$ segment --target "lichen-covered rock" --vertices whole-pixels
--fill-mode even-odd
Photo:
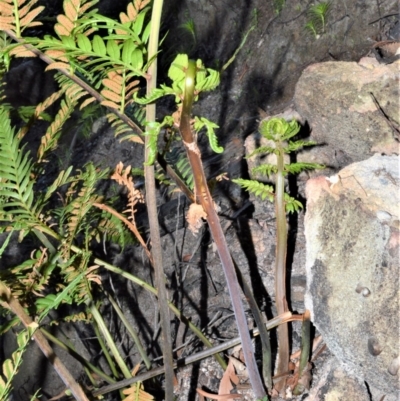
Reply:
[[[295,99],[296,108],[300,115],[307,120],[312,130],[312,138],[319,143],[328,145],[339,152],[345,152],[351,163],[363,160],[377,152],[388,154],[399,154],[398,134],[391,124],[400,124],[399,117],[399,61],[387,65],[381,64],[374,58],[362,58],[359,63],[351,62],[329,62],[314,64],[305,69],[296,86]]]
[[[306,306],[311,312],[313,322],[321,333],[329,348],[349,372],[364,379],[367,383],[389,394],[400,391],[399,378],[399,248],[400,241],[399,222],[399,192],[400,184],[399,157],[376,155],[369,159],[349,166],[340,171],[338,175],[328,178],[323,176],[309,180],[306,189],[308,203],[305,221],[305,229],[307,248],[307,281]]]

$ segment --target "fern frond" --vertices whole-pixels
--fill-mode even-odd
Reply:
[[[147,11],[151,8],[150,7],[146,7],[149,2],[150,1],[146,0],[138,4],[138,8],[131,3],[127,6],[127,13],[120,13],[120,20],[122,24],[130,26],[139,36],[142,32]],[[122,33],[118,30],[115,31],[119,34]]]
[[[133,101],[133,94],[138,90],[139,80],[132,80],[132,74],[126,74],[125,70],[114,70],[107,72],[107,78],[103,79],[102,83],[104,87],[101,91],[101,94],[105,99],[101,104],[118,110],[122,113],[124,113],[125,107]]]
[[[85,166],[85,171],[79,173],[75,180],[71,185],[66,195],[68,201],[68,205],[65,209],[65,217],[67,220],[67,229],[65,245],[67,257],[69,254],[70,247],[78,234],[86,228],[84,227],[90,228],[90,221],[87,221],[87,215],[94,202],[97,202],[101,200],[99,196],[95,194],[95,187],[99,180],[103,178],[108,174],[108,170],[97,171],[93,164],[91,162]],[[77,188],[77,181],[81,182],[81,186],[79,190]],[[76,191],[78,191],[76,196]]]
[[[298,211],[298,210],[303,208],[303,206],[301,202],[290,196],[286,193],[284,194],[285,208],[285,209],[287,213],[293,213]]]
[[[122,221],[115,216],[111,214],[105,210],[102,214],[102,218],[96,226],[96,233],[94,236],[99,243],[103,240],[118,244],[121,248],[123,250],[127,245],[136,243],[133,236],[131,232]]]
[[[32,252],[31,258],[25,261],[21,264],[12,268],[2,279],[13,289],[14,296],[28,302],[32,295],[33,294],[42,294],[45,290],[48,284],[52,272],[56,266],[56,260],[53,258],[49,258],[48,252],[46,248],[45,248]]]
[[[60,91],[55,92],[47,98],[42,102],[38,104],[35,108],[35,112],[34,113],[36,118],[38,119],[42,119],[42,116],[43,112],[56,102],[62,95],[63,94],[63,90],[58,90]]]
[[[42,162],[47,153],[56,148],[62,132],[62,128],[67,120],[69,119],[82,98],[87,96],[87,92],[81,87],[60,74],[57,74],[56,78],[61,87],[60,91],[52,95],[41,104],[37,106],[35,114],[43,109],[56,100],[63,92],[66,96],[61,101],[60,107],[53,121],[47,129],[46,132],[41,139],[41,144],[37,152],[38,162]],[[86,104],[90,101],[95,99],[89,96],[89,99],[85,100]]]
[[[260,197],[264,201],[267,197],[270,202],[273,202],[274,198],[274,189],[272,186],[264,184],[254,180],[238,179],[233,179],[232,181],[256,196]]]
[[[120,138],[121,141],[128,140],[142,144],[143,144],[143,140],[136,134],[132,134],[132,128],[127,124],[116,116],[115,114],[110,113],[106,115],[108,121],[111,125],[111,126],[114,130],[114,134],[115,136],[119,136],[123,134],[127,134]]]
[[[141,382],[136,382],[129,388],[121,391],[128,397],[123,398],[126,401],[149,401],[154,400],[154,397],[150,394],[144,391],[143,383]]]
[[[267,164],[263,164],[254,168],[251,170],[253,174],[259,174],[270,177],[272,174],[276,174],[278,170],[276,165]]]
[[[42,205],[34,202],[34,194],[33,187],[35,182],[32,176],[32,163],[29,157],[29,153],[24,153],[24,147],[20,148],[20,140],[14,133],[14,129],[11,127],[8,112],[0,107],[0,212],[0,221],[16,222],[20,222],[22,228],[28,231],[33,228],[42,229],[41,221],[39,217]]]
[[[144,204],[144,199],[143,195],[140,191],[136,189],[134,185],[132,176],[130,175],[131,167],[132,166],[128,166],[124,171],[123,168],[123,163],[119,162],[115,169],[114,173],[111,177],[111,179],[115,180],[119,185],[123,185],[128,191],[128,205],[129,209],[125,211],[130,213],[129,219],[134,223],[135,205],[139,202]]]
[[[37,2],[39,0],[0,0],[0,30],[10,30],[19,38],[21,37],[21,33],[27,28],[42,25],[42,23],[34,20],[43,10],[44,6],[33,7]]]
[[[57,22],[54,27],[55,31],[60,36],[68,36],[72,35],[73,31],[79,24],[78,20],[82,16],[93,6],[98,3],[98,0],[86,1],[88,0],[64,0],[63,5],[64,13],[57,16]]]
[[[190,163],[187,157],[185,152],[184,152],[178,147],[174,147],[171,151],[165,154],[165,159],[168,164],[173,168],[191,190],[193,190],[194,186],[194,179],[191,168]]]
[[[215,153],[222,153],[224,150],[224,148],[218,145],[218,139],[215,133],[215,129],[219,128],[220,127],[216,124],[203,117],[198,118],[196,115],[195,119],[194,126],[195,131],[198,132],[204,127],[206,128],[206,134],[209,140],[209,142],[210,146]]]
[[[268,120],[263,120],[260,125],[260,129],[259,130],[262,136],[263,136],[267,139],[275,141],[284,141],[288,140],[297,134],[300,130],[300,126],[295,119],[289,122],[282,118],[277,118],[275,117]]]
[[[307,141],[299,140],[294,142],[290,141],[288,143],[283,149],[285,152],[286,153],[290,153],[297,150],[301,149],[306,146],[312,146],[316,145],[316,142],[314,141]]]
[[[74,105],[67,101],[63,99],[61,102],[60,107],[53,121],[47,129],[45,134],[41,137],[41,143],[37,152],[38,162],[42,162],[44,158],[48,152],[53,150],[57,147],[58,141],[61,135],[62,128],[73,112],[74,110]]]
[[[320,164],[312,163],[299,162],[297,163],[285,164],[284,169],[285,172],[291,174],[297,174],[303,171],[310,170],[320,169],[324,169],[326,167]]]
[[[248,155],[247,154],[246,159],[248,159],[256,155],[264,155],[272,153],[274,153],[278,150],[274,147],[268,146],[262,146],[256,149]]]
[[[61,171],[58,176],[53,183],[53,184],[48,187],[44,197],[44,201],[48,200],[55,191],[60,187],[71,182],[72,179],[70,177],[71,171],[72,173],[73,166],[71,166],[65,171]]]
[[[12,382],[18,371],[22,363],[24,353],[28,346],[32,332],[30,333],[27,331],[23,331],[18,334],[17,338],[18,348],[14,353],[13,351],[11,358],[4,361],[2,367],[2,374],[0,374],[0,400],[7,400],[13,387],[12,386]]]

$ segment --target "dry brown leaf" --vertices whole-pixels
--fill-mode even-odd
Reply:
[[[190,231],[194,234],[197,234],[200,228],[202,227],[203,223],[202,219],[208,218],[207,217],[207,215],[203,208],[200,204],[192,203],[189,208],[187,215],[186,214],[186,219],[188,223]]]
[[[233,388],[231,377],[235,376],[234,377],[238,379],[235,372],[235,368],[231,358],[230,360],[227,367],[221,379],[218,392],[219,395],[228,394],[230,394]]]
[[[248,378],[248,372],[246,367],[244,363],[240,360],[234,357],[230,356],[229,359],[229,360],[231,364],[231,361],[234,366],[238,375],[243,376],[246,378]]]

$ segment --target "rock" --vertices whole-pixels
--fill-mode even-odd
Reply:
[[[388,154],[399,154],[398,133],[392,128],[383,114],[390,118],[398,128],[400,123],[398,106],[399,92],[399,61],[386,65],[380,64],[375,58],[362,58],[359,63],[351,62],[330,62],[314,64],[305,69],[297,84],[294,99],[297,111],[307,120],[312,130],[312,138],[319,143],[328,145],[338,152],[344,151],[351,163],[363,160],[377,152]],[[382,110],[378,109],[376,100]]]
[[[388,394],[396,394],[399,390],[399,248],[400,241],[399,220],[400,216],[398,196],[400,184],[399,157],[375,155],[369,159],[346,167],[336,176],[328,178],[323,176],[309,180],[306,187],[307,199],[307,211],[305,220],[307,288],[305,299],[306,306],[311,312],[313,322],[322,335],[328,347],[350,373],[366,381],[368,386],[372,386]]]
[[[349,376],[345,370],[339,365],[338,360],[334,357],[332,357],[326,361],[322,369],[322,371],[318,381],[314,383],[310,392],[306,399],[303,401],[340,401],[344,400],[355,401],[371,401],[367,388],[364,383],[356,378]]]

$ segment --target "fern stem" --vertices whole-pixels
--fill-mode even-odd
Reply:
[[[102,351],[106,359],[111,371],[115,378],[117,378],[120,376],[118,372],[115,364],[105,343],[103,339],[96,321],[93,322],[93,326],[95,333],[95,335]]]
[[[47,339],[70,354],[74,358],[79,361],[82,365],[98,375],[100,377],[107,382],[111,384],[116,382],[114,379],[104,373],[103,371],[92,364],[69,345],[65,343],[53,335],[42,327],[40,329]]]
[[[158,301],[160,313],[163,357],[165,368],[165,401],[173,401],[174,397],[174,377],[172,347],[172,338],[170,320],[168,305],[168,296],[165,284],[162,256],[162,251],[157,210],[154,165],[149,165],[145,164],[146,201],[148,212],[149,222],[152,247],[151,251],[153,260],[158,293]],[[151,19],[151,29],[148,48],[148,59],[150,60],[155,57],[148,70],[149,78],[147,84],[147,94],[149,94],[156,88],[157,80],[157,57],[161,16],[163,4],[163,0],[154,0]],[[154,103],[146,105],[146,119],[147,123],[155,121],[156,113],[156,108]],[[150,148],[149,147],[150,135],[145,136],[145,159],[148,160]]]
[[[137,277],[127,272],[100,259],[96,258],[93,262],[102,266],[108,270],[126,278],[136,284],[141,286],[141,287],[157,296],[158,296],[158,291],[153,287]],[[182,313],[172,302],[168,301],[168,306],[171,310],[181,321],[186,323],[190,329],[206,346],[211,348],[213,346],[211,342],[204,335],[201,330],[187,319]],[[218,353],[215,357],[223,369],[226,369],[227,366],[224,360]]]
[[[43,353],[48,359],[64,383],[71,391],[71,392],[77,401],[89,401],[82,389],[57,355],[56,355],[41,331],[36,329],[32,336]],[[28,329],[34,327],[35,323],[27,313],[16,298],[12,294],[8,287],[0,280],[0,300],[9,306],[12,312],[17,315],[22,324]]]
[[[241,338],[244,357],[249,374],[250,381],[256,398],[263,399],[266,394],[257,366],[249,333],[248,326],[242,302],[240,298],[240,289],[231,256],[226,241],[207,183],[201,159],[201,155],[191,128],[190,120],[191,116],[194,93],[196,73],[196,63],[190,59],[186,73],[184,93],[180,125],[179,129],[181,134],[192,169],[195,182],[196,194],[203,209],[207,215],[207,220],[210,231],[217,248],[227,283],[239,333]]]
[[[269,334],[264,322],[264,320],[256,301],[252,290],[243,276],[233,257],[232,258],[238,279],[247,300],[249,304],[255,321],[258,328],[262,346],[262,352],[263,374],[266,385],[268,389],[272,390],[272,355]]]
[[[151,363],[145,351],[137,334],[135,330],[132,326],[128,321],[120,308],[116,302],[110,294],[106,294],[111,304],[129,333],[130,333],[140,355],[141,355],[142,359],[148,371],[149,370],[151,369]]]
[[[88,304],[89,309],[93,316],[99,328],[105,339],[108,346],[125,378],[130,378],[131,376],[130,372],[124,361],[121,356],[113,339],[109,331],[104,322],[103,318],[96,307],[92,301],[89,301]]]
[[[288,308],[286,298],[286,263],[287,241],[287,226],[284,193],[285,180],[284,171],[284,156],[283,145],[279,139],[276,144],[277,150],[277,169],[276,180],[275,203],[277,234],[276,261],[275,274],[275,294],[277,311],[278,315],[287,312]],[[276,374],[282,376],[277,383],[276,387],[282,396],[285,392],[286,382],[286,378],[285,374],[288,370],[289,356],[289,344],[288,325],[284,324],[279,326],[277,330],[278,336],[278,365]]]
[[[186,366],[206,358],[234,347],[241,343],[240,337],[236,337],[215,346],[184,358],[184,360],[178,360],[174,366]],[[106,386],[98,390],[93,392],[92,396],[96,396],[108,393],[130,385],[139,381],[144,381],[162,374],[164,371],[164,367],[159,367],[143,373],[129,379],[122,380],[117,383]],[[267,330],[271,330],[281,324],[292,321],[300,321],[303,317],[300,315],[292,315],[289,311],[284,314],[277,316],[267,322],[265,326]],[[259,335],[259,329],[253,329],[252,333],[253,337]]]
[[[301,379],[306,371],[307,371],[308,363],[310,357],[311,343],[311,332],[310,311],[306,309],[303,315],[302,333],[301,344],[301,351],[299,365],[299,370],[298,375],[299,381],[295,387],[293,391],[293,395],[299,395],[303,393],[305,389],[303,384],[301,383]]]

